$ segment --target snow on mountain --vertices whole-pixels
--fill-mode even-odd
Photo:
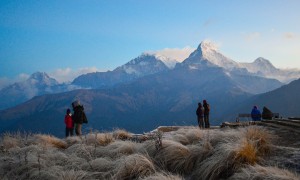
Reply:
[[[257,58],[254,62],[250,63],[240,63],[236,62],[220,53],[216,45],[208,41],[202,41],[198,47],[188,58],[184,60],[180,66],[184,65],[188,65],[189,69],[198,69],[202,67],[217,66],[222,68],[230,72],[237,74],[251,76],[256,76],[265,78],[274,79],[278,80],[284,83],[288,83],[299,78],[300,78],[300,70],[285,70],[274,67],[272,63],[268,60],[261,57]]]
[[[60,84],[55,80],[56,79],[50,77],[44,72],[37,72],[33,74],[29,77],[30,78],[23,83],[28,83],[32,85],[47,86],[52,86]]]
[[[288,83],[299,78],[300,78],[300,71],[296,69],[292,70],[284,69],[279,69],[275,67],[274,66],[270,61],[261,57],[258,57],[254,62],[250,63],[240,63],[240,67],[242,68],[246,68],[249,72],[256,74],[255,75],[263,77],[276,79],[284,83]]]
[[[142,53],[145,55],[153,56],[158,60],[162,61],[169,69],[173,69],[177,63],[180,63],[177,60],[173,59],[172,59],[159,53]]]
[[[33,74],[26,80],[21,82],[15,83],[7,87],[0,90],[0,109],[3,109],[11,107],[26,101],[37,95],[41,95],[45,94],[62,92],[77,89],[79,88],[71,85],[63,84],[59,84],[55,79],[50,77],[44,72],[37,72]]]
[[[254,73],[266,75],[271,74],[278,73],[279,71],[279,69],[275,68],[270,62],[270,61],[261,57],[259,57],[252,63],[240,63],[240,67],[246,68],[249,72]]]
[[[193,65],[199,64],[203,64],[204,62],[202,61],[207,61],[206,64],[209,65],[218,66],[228,70],[231,70],[238,67],[238,63],[226,57],[219,52],[217,46],[215,45],[209,41],[202,41],[198,47],[187,59],[183,61],[183,64]],[[195,66],[191,66],[189,67],[195,68]]]
[[[118,67],[112,71],[103,72],[89,73],[75,78],[72,84],[83,87],[99,89],[112,87],[122,83],[127,83],[147,75],[153,74],[166,71],[170,69],[167,65],[167,63],[170,67],[170,63],[166,62],[173,62],[168,58],[163,56],[146,53],[143,54],[123,65]]]
[[[167,65],[163,62],[166,61],[167,63],[168,59],[168,58],[161,56],[153,55],[144,53],[138,57],[119,67],[114,70],[115,71],[120,71],[122,70],[129,74],[134,74],[138,76],[144,76],[149,74],[153,74],[159,72],[164,71],[169,69]]]

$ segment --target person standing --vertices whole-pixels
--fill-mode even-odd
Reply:
[[[206,128],[210,128],[209,118],[210,106],[205,99],[204,101],[203,99],[204,116],[205,129]]]
[[[82,134],[82,124],[84,123],[88,123],[84,110],[84,107],[81,105],[80,105],[79,101],[76,101],[72,103],[72,105],[74,113],[72,117],[74,121],[75,125],[75,132],[77,136],[81,136]]]
[[[261,119],[261,113],[258,108],[257,106],[254,106],[251,112],[251,117],[253,121],[260,121]]]
[[[73,136],[74,124],[72,117],[72,115],[70,109],[67,109],[64,121],[66,125],[66,132],[65,130],[66,134],[66,137],[71,136]]]
[[[204,110],[201,103],[198,103],[198,107],[196,111],[196,112],[198,123],[199,128],[202,129],[204,128],[203,116],[203,112]]]

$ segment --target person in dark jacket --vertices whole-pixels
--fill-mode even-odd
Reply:
[[[198,125],[200,129],[204,128],[203,124],[204,126],[203,117],[203,112],[204,110],[201,103],[198,103],[198,107],[196,111],[197,118],[198,122]]]
[[[75,125],[75,131],[77,136],[81,136],[82,134],[82,125],[83,123],[87,123],[87,119],[84,111],[84,107],[81,105],[80,105],[79,101],[76,101],[72,103],[72,105],[74,113],[72,117],[74,121]]]
[[[74,124],[72,117],[72,115],[70,109],[67,109],[64,121],[66,125],[66,137],[71,136],[73,136]]]
[[[81,130],[82,128],[83,120],[81,116],[81,112],[83,111],[83,107],[79,105],[80,106],[73,107],[74,115],[73,113],[73,118],[75,125],[75,132],[77,136],[81,136],[82,134],[82,130]]]
[[[254,106],[251,112],[251,117],[253,121],[260,121],[261,119],[261,113],[258,108],[257,106]]]
[[[206,128],[210,128],[209,117],[210,110],[210,106],[205,99],[204,101],[203,99],[204,116],[205,129]]]

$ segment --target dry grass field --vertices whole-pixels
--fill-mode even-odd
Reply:
[[[124,130],[117,130],[107,133],[92,132],[81,137],[72,137],[61,139],[45,134],[8,133],[1,135],[0,168],[0,178],[5,180],[26,179],[56,180],[107,179],[129,179],[158,180],[201,179],[205,180],[226,179],[299,179],[299,166],[300,149],[297,145],[289,147],[278,143],[279,138],[274,131],[258,126],[248,126],[250,127],[201,130],[196,127],[186,127],[164,131],[163,129],[155,133],[137,136]]]

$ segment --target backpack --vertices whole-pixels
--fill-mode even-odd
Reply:
[[[81,114],[81,116],[82,122],[87,124],[88,122],[86,115],[84,111],[84,109],[82,109]]]

